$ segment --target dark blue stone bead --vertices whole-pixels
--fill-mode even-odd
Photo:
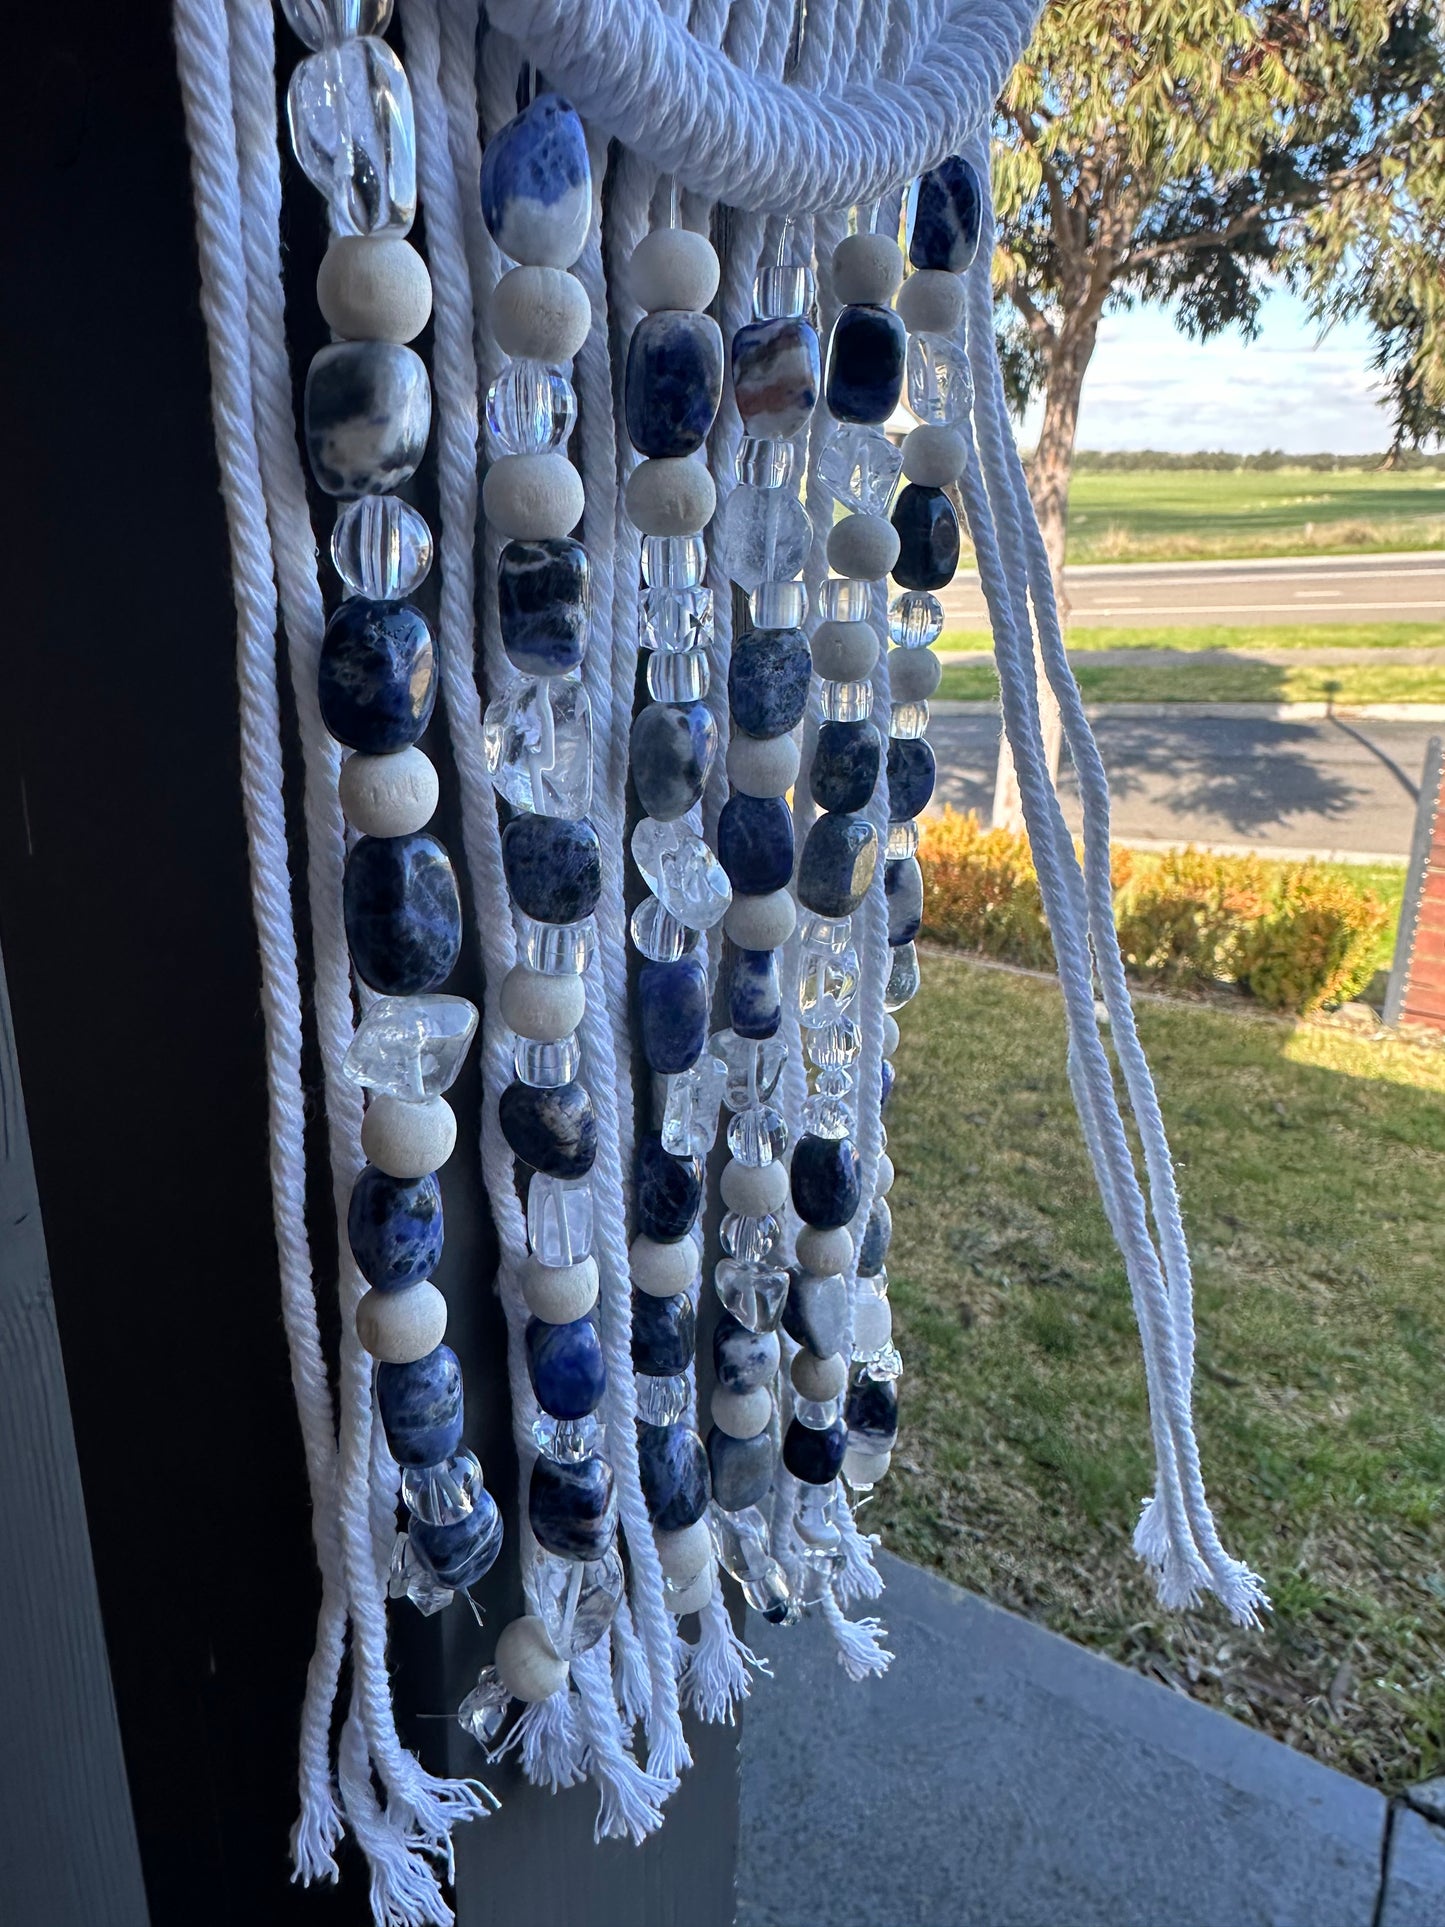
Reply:
[[[400,1289],[430,1277],[441,1255],[444,1234],[441,1190],[435,1173],[414,1180],[396,1179],[368,1163],[354,1182],[348,1213],[348,1237],[356,1263],[369,1284],[381,1290]]]
[[[881,1087],[880,1110],[886,1107],[891,1096],[896,1082],[896,1074],[895,1067],[890,1060],[884,1059],[881,1066],[882,1072]]]
[[[577,1081],[554,1087],[535,1087],[514,1080],[502,1093],[499,1103],[499,1120],[506,1142],[518,1158],[544,1174],[563,1179],[581,1178],[591,1170],[597,1154],[597,1122],[593,1103],[587,1090]]]
[[[359,839],[346,860],[343,896],[345,929],[352,958],[362,979],[375,990],[386,995],[412,995],[441,986],[455,966],[461,945],[461,909],[455,876],[446,850],[433,836],[420,832],[396,837]]]
[[[830,341],[825,393],[828,409],[837,421],[861,424],[882,424],[898,405],[902,389],[907,342],[906,326],[892,309],[869,305],[849,305],[840,310]]]
[[[921,928],[923,907],[923,880],[921,868],[915,857],[889,860],[885,865],[884,884],[888,915],[888,940],[891,947],[914,941]]]
[[[812,798],[821,810],[850,813],[864,808],[873,794],[881,764],[882,744],[878,728],[869,720],[849,722],[831,721],[823,723],[819,729],[810,779]]]
[[[585,133],[577,113],[563,97],[550,93],[541,95],[496,134],[484,151],[480,177],[481,208],[487,227],[503,253],[524,264],[569,267],[580,255],[588,232],[592,210],[591,171]]]
[[[696,1522],[707,1508],[710,1484],[707,1459],[700,1437],[686,1422],[662,1426],[638,1424],[638,1445],[640,1480],[649,1515],[659,1531],[678,1531]]]
[[[665,309],[645,316],[634,330],[627,355],[624,389],[625,420],[629,439],[640,455],[673,459],[691,454],[702,446],[716,414],[722,391],[723,347],[718,324],[707,314]]]
[[[377,1373],[377,1402],[392,1458],[405,1467],[435,1466],[453,1457],[460,1450],[464,1413],[462,1376],[458,1358],[450,1348],[442,1344],[422,1358],[409,1363],[381,1363]]]
[[[430,425],[431,393],[425,365],[409,347],[379,341],[347,341],[323,347],[312,359],[306,380],[303,406],[304,440],[316,483],[329,495],[344,500],[391,492],[413,473],[425,451]]]
[[[793,1419],[784,1435],[782,1455],[785,1467],[797,1480],[814,1485],[826,1485],[836,1478],[841,1469],[847,1445],[847,1432],[840,1420],[823,1430],[816,1430]]]
[[[812,675],[811,652],[801,629],[747,633],[735,640],[729,664],[728,688],[732,725],[747,735],[759,738],[773,738],[790,732],[801,719],[807,700]]]
[[[828,812],[816,819],[806,839],[799,868],[797,892],[800,903],[815,914],[832,920],[851,915],[860,906],[874,878],[879,844],[875,830],[863,817],[852,814]]]
[[[640,970],[638,994],[642,1048],[650,1070],[671,1075],[688,1069],[698,1060],[707,1039],[709,1000],[706,968],[698,958],[687,957],[675,962],[650,961]]]
[[[731,1027],[739,1036],[754,1040],[764,1040],[775,1035],[781,1022],[781,994],[776,951],[734,950],[729,987],[729,1014]]]
[[[542,1455],[534,1462],[528,1492],[528,1519],[534,1536],[545,1549],[566,1558],[585,1561],[601,1558],[609,1549],[616,1534],[617,1508],[613,1474],[609,1463],[593,1454],[579,1461],[558,1461]]]
[[[736,895],[761,895],[786,887],[792,876],[794,845],[792,814],[784,797],[751,797],[739,793],[730,798],[719,814],[717,833],[717,855]]]
[[[714,1329],[712,1348],[715,1373],[719,1385],[728,1392],[745,1393],[769,1384],[779,1367],[780,1347],[776,1332],[753,1332],[725,1310]]]
[[[919,178],[909,196],[908,253],[911,266],[962,273],[969,268],[977,256],[982,222],[983,195],[979,177],[972,164],[961,156],[951,156]]]
[[[724,1511],[737,1511],[757,1503],[766,1495],[772,1482],[775,1459],[773,1434],[768,1430],[747,1439],[734,1438],[713,1426],[707,1435],[706,1448],[714,1499]]]
[[[887,769],[890,822],[907,822],[918,816],[925,809],[933,794],[936,778],[936,760],[930,744],[923,738],[892,738],[889,745]]]
[[[563,674],[581,664],[587,642],[590,592],[590,566],[583,545],[566,537],[511,541],[502,549],[498,565],[498,597],[502,642],[510,662],[525,675],[543,676]]]
[[[638,1233],[660,1243],[675,1243],[684,1237],[695,1223],[702,1200],[703,1166],[699,1157],[675,1156],[664,1149],[659,1132],[644,1135],[638,1145],[635,1196]]]
[[[593,1412],[602,1399],[606,1382],[606,1370],[598,1328],[588,1316],[567,1324],[550,1324],[534,1316],[528,1322],[525,1334],[528,1370],[534,1392],[543,1411],[558,1419],[577,1420]]]
[[[892,572],[895,581],[905,589],[934,591],[950,584],[959,565],[961,537],[958,513],[949,495],[941,488],[909,483],[898,494],[890,517],[900,543],[899,555]]]
[[[805,1223],[824,1229],[847,1225],[857,1212],[861,1196],[861,1169],[858,1151],[851,1140],[827,1138],[809,1133],[800,1138],[795,1148],[791,1168],[791,1193],[795,1210]]]
[[[876,1276],[883,1269],[891,1242],[892,1230],[891,1210],[885,1197],[877,1197],[871,1207],[857,1256],[857,1271],[859,1276]]]
[[[680,1375],[692,1361],[696,1342],[696,1312],[688,1293],[660,1296],[634,1290],[632,1297],[632,1357],[635,1370],[644,1376],[664,1377]]]
[[[353,598],[341,604],[327,623],[319,658],[318,691],[323,723],[332,736],[348,747],[370,754],[392,754],[415,743],[431,720],[436,696],[436,653],[431,630],[422,614],[408,603]]]
[[[879,1450],[891,1450],[899,1430],[897,1389],[893,1381],[875,1379],[861,1372],[850,1385],[845,1401],[844,1418],[848,1433],[855,1441]]]
[[[470,1514],[454,1523],[435,1526],[413,1518],[407,1532],[412,1546],[422,1563],[445,1585],[463,1591],[483,1577],[496,1560],[502,1544],[503,1522],[492,1496],[483,1488],[478,1494]]]
[[[631,775],[643,813],[659,821],[675,821],[700,800],[716,752],[718,737],[715,718],[703,702],[684,704],[650,703],[640,712],[632,726],[630,743]]]
[[[517,907],[536,920],[552,923],[570,923],[586,917],[595,910],[601,891],[601,845],[595,828],[587,818],[570,819],[537,814],[515,816],[502,833],[502,854],[507,887]]]
[[[811,324],[799,317],[779,317],[750,322],[735,333],[731,348],[734,397],[747,434],[758,439],[790,439],[806,426],[816,404],[820,382],[820,349],[817,335]]]

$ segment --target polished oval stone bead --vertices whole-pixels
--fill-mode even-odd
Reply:
[[[827,1138],[810,1133],[802,1136],[795,1147],[791,1167],[791,1193],[795,1210],[805,1223],[824,1229],[847,1225],[857,1212],[861,1197],[861,1165],[857,1148],[849,1138]]]
[[[957,570],[960,556],[961,534],[957,509],[944,489],[909,483],[899,492],[890,518],[900,541],[899,555],[891,573],[902,588],[915,591],[933,591],[949,585]]]
[[[923,908],[923,878],[921,868],[916,857],[910,857],[886,862],[884,880],[888,917],[888,940],[891,947],[914,941],[921,929]]]
[[[874,1379],[865,1372],[858,1375],[850,1385],[845,1401],[844,1416],[849,1443],[874,1450],[891,1450],[899,1430],[897,1389],[894,1381]]]
[[[635,1371],[647,1377],[670,1377],[683,1373],[692,1361],[696,1344],[696,1311],[687,1292],[661,1297],[634,1290],[632,1297],[632,1357]]]
[[[820,384],[820,345],[814,327],[798,316],[751,321],[734,335],[731,354],[734,397],[747,435],[755,439],[786,440],[798,434],[807,424],[817,401]]]
[[[830,340],[825,393],[829,411],[837,421],[862,424],[882,424],[899,404],[906,362],[907,330],[893,309],[861,304],[844,307],[837,317]]]
[[[649,1515],[658,1530],[676,1532],[696,1522],[707,1508],[710,1484],[707,1458],[699,1435],[685,1422],[662,1426],[638,1424],[638,1447],[640,1480]]]
[[[811,650],[801,629],[779,631],[747,632],[735,640],[729,664],[728,689],[733,727],[754,738],[774,738],[790,732],[800,720],[807,702],[812,672]]]
[[[502,643],[510,662],[526,676],[563,675],[581,664],[587,643],[590,599],[590,567],[584,547],[569,537],[508,541],[498,560],[498,598]]]
[[[774,1471],[775,1451],[774,1436],[769,1429],[748,1439],[735,1439],[713,1425],[707,1434],[706,1449],[715,1502],[725,1511],[735,1512],[760,1501],[770,1489]]]
[[[857,1272],[860,1277],[875,1277],[884,1268],[892,1236],[891,1210],[886,1197],[877,1197],[871,1207],[857,1256]]]
[[[729,988],[729,1016],[731,1028],[740,1038],[765,1040],[775,1035],[781,1023],[781,993],[776,951],[739,949],[734,952]]]
[[[780,1346],[776,1331],[753,1332],[729,1313],[724,1311],[714,1329],[712,1348],[715,1373],[719,1385],[728,1392],[745,1393],[770,1383],[779,1366]]]
[[[355,966],[365,983],[382,994],[406,996],[436,988],[446,980],[456,963],[461,943],[461,909],[455,876],[446,850],[433,836],[420,832],[396,837],[359,839],[346,860],[342,901],[347,940]]]
[[[570,924],[593,914],[601,893],[601,843],[595,828],[587,817],[572,819],[526,813],[515,818],[502,833],[503,866],[508,890],[517,908],[541,923]]]
[[[736,895],[763,895],[787,887],[792,877],[794,854],[793,816],[784,797],[751,797],[739,793],[731,797],[719,814],[717,830],[717,855]]]
[[[816,1430],[793,1419],[784,1435],[782,1456],[784,1465],[794,1478],[811,1485],[829,1485],[841,1470],[847,1443],[847,1430],[841,1420],[823,1430]]]
[[[423,615],[409,603],[352,597],[339,606],[326,626],[318,664],[318,692],[322,719],[329,733],[347,747],[370,754],[392,754],[413,745],[425,730],[435,709],[437,656],[432,633]]]
[[[568,101],[550,92],[539,97],[497,133],[484,151],[480,179],[481,207],[487,227],[502,252],[519,264],[568,268],[580,257],[592,218],[591,170],[583,124]]]
[[[635,1198],[638,1233],[660,1243],[675,1243],[685,1236],[696,1220],[702,1199],[703,1165],[696,1156],[675,1156],[664,1149],[659,1132],[645,1134],[638,1144]]]
[[[324,493],[343,500],[388,493],[411,476],[423,457],[430,429],[431,393],[425,365],[412,349],[396,343],[358,341],[334,343],[318,351],[309,366],[303,400],[304,438],[313,475]]]
[[[532,1316],[527,1323],[525,1337],[528,1370],[533,1390],[543,1411],[558,1419],[577,1420],[593,1412],[601,1401],[606,1385],[606,1369],[597,1325],[588,1316],[567,1324],[551,1324]]]
[[[410,1467],[437,1465],[453,1457],[460,1449],[464,1417],[462,1372],[456,1355],[447,1345],[440,1345],[420,1359],[406,1364],[382,1363],[377,1370],[377,1402],[391,1455],[400,1465]]]
[[[908,256],[912,267],[962,273],[970,267],[977,256],[982,222],[983,197],[980,179],[972,164],[961,156],[952,156],[919,177],[910,192],[908,214]]]
[[[869,720],[849,722],[826,722],[820,725],[809,779],[812,798],[822,811],[851,812],[863,809],[873,795],[882,761],[882,740],[876,726]]]
[[[881,1085],[880,1110],[886,1107],[891,1096],[896,1082],[896,1072],[893,1064],[889,1059],[884,1059],[881,1068],[882,1072]]]
[[[574,1560],[600,1559],[612,1545],[616,1533],[617,1507],[612,1466],[594,1454],[577,1461],[559,1461],[542,1454],[533,1464],[528,1493],[528,1520],[535,1538],[547,1550]]]
[[[797,892],[800,903],[815,914],[832,920],[853,914],[864,899],[875,872],[878,847],[876,832],[863,817],[852,814],[828,812],[818,818],[810,829],[800,861]]]
[[[706,703],[698,702],[687,704],[651,703],[642,709],[632,726],[630,743],[631,773],[636,793],[644,814],[659,822],[673,822],[687,813],[700,799],[716,753],[718,737],[716,722]]]
[[[821,1276],[798,1271],[791,1278],[782,1318],[783,1328],[794,1341],[822,1359],[845,1350],[848,1342],[850,1310],[848,1284],[840,1274]]]
[[[470,1514],[450,1524],[434,1525],[413,1517],[407,1533],[418,1558],[442,1584],[463,1591],[481,1579],[497,1559],[503,1541],[503,1523],[494,1499],[483,1487],[477,1494]]]
[[[429,1278],[441,1256],[444,1234],[441,1191],[435,1173],[411,1180],[392,1178],[372,1164],[364,1167],[354,1183],[348,1210],[348,1238],[359,1269],[369,1284],[381,1290],[397,1290]]]
[[[628,349],[624,385],[624,409],[628,437],[640,455],[657,458],[682,458],[702,448],[721,399],[723,367],[722,337],[716,322],[707,314],[678,310],[663,310],[646,315],[635,328]]]
[[[558,1086],[536,1087],[515,1080],[503,1091],[499,1103],[499,1119],[506,1142],[519,1159],[545,1175],[563,1180],[585,1177],[594,1164],[597,1151],[597,1121],[592,1100],[586,1089],[576,1081]]]
[[[647,1065],[656,1073],[674,1074],[689,1070],[701,1054],[708,1034],[709,998],[706,968],[698,958],[690,956],[674,962],[648,962],[640,970],[638,989],[641,1040]]]
[[[909,822],[925,809],[933,794],[936,778],[936,759],[930,744],[923,738],[891,738],[889,744],[887,767],[890,822]],[[890,941],[901,942],[907,939],[897,938]]]

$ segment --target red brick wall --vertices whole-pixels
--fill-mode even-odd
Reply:
[[[1445,809],[1437,792],[1434,825],[1421,897],[1402,1015],[1405,1022],[1445,1030]]]

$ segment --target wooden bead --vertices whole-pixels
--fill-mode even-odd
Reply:
[[[385,837],[410,834],[425,827],[435,812],[439,795],[437,770],[423,751],[413,746],[392,754],[353,754],[342,764],[338,781],[338,796],[347,821],[362,835]]]
[[[851,579],[873,581],[888,576],[898,558],[900,547],[899,537],[890,520],[884,515],[856,514],[844,518],[834,524],[828,534],[826,546],[828,563],[837,574]]]
[[[847,1386],[847,1369],[844,1359],[836,1353],[822,1359],[803,1347],[794,1357],[790,1370],[791,1381],[800,1397],[823,1403],[840,1397]]]
[[[316,294],[322,315],[335,334],[346,340],[409,342],[424,328],[432,310],[432,286],[425,262],[410,242],[396,235],[340,235],[331,240],[318,272]]]
[[[896,241],[884,234],[863,232],[848,236],[835,249],[832,261],[834,293],[839,303],[884,306],[891,302],[903,279],[903,255]]]
[[[627,517],[644,536],[676,537],[699,533],[711,519],[716,506],[715,486],[703,461],[690,457],[644,459],[629,475],[624,492]]]
[[[677,1531],[660,1531],[655,1534],[659,1562],[665,1576],[679,1586],[688,1582],[710,1565],[713,1555],[711,1535],[705,1519],[701,1519]]]
[[[945,270],[925,269],[911,274],[898,292],[895,304],[897,312],[911,333],[953,336],[964,320],[967,297],[966,285],[961,277]]]
[[[796,925],[796,906],[789,890],[781,890],[756,896],[734,896],[723,920],[725,933],[741,950],[772,950],[787,942]]]
[[[518,965],[509,970],[500,987],[499,1004],[504,1023],[517,1035],[530,1040],[553,1041],[569,1036],[581,1022],[585,1009],[585,989],[582,978],[576,974],[554,975]]]
[[[709,1562],[686,1589],[666,1595],[666,1601],[669,1611],[678,1616],[701,1611],[712,1597],[715,1583],[715,1567]]]
[[[373,1095],[365,1114],[360,1133],[361,1148],[368,1161],[393,1178],[408,1180],[419,1178],[439,1168],[453,1153],[457,1132],[455,1113],[441,1095],[422,1101],[406,1101],[384,1092]]]
[[[942,666],[936,654],[929,648],[891,650],[888,660],[891,702],[897,704],[928,700],[938,688],[942,674]]]
[[[869,624],[861,621],[829,621],[822,622],[814,633],[811,644],[814,673],[826,680],[844,682],[860,681],[869,677],[876,663],[879,649],[877,634]]]
[[[935,424],[919,424],[905,437],[902,446],[902,472],[907,481],[930,487],[946,487],[962,475],[967,462],[967,446],[963,433],[955,427]]]
[[[696,1275],[698,1267],[697,1247],[691,1238],[685,1237],[673,1243],[659,1243],[645,1236],[637,1236],[628,1250],[632,1286],[647,1295],[659,1297],[672,1296],[687,1289]]]
[[[448,1320],[445,1297],[429,1282],[421,1282],[399,1290],[368,1290],[356,1310],[356,1328],[359,1341],[368,1353],[383,1363],[407,1364],[424,1357],[443,1341]]]
[[[585,501],[582,481],[575,468],[560,453],[545,453],[504,455],[492,463],[483,482],[484,513],[494,531],[508,537],[527,540],[554,539],[568,535],[582,517]]]
[[[522,1271],[521,1289],[530,1313],[549,1324],[569,1324],[588,1315],[599,1296],[599,1275],[595,1258],[589,1255],[570,1265],[558,1267],[545,1267],[534,1256],[528,1259]]]
[[[491,310],[492,331],[499,347],[509,356],[539,360],[551,364],[567,362],[579,352],[591,328],[591,306],[585,290],[575,276],[561,268],[525,265],[512,268],[500,280],[493,291]]]
[[[728,1436],[741,1439],[752,1438],[765,1431],[771,1422],[773,1409],[771,1391],[764,1385],[746,1393],[734,1393],[718,1389],[713,1392],[710,1407],[713,1423]]]
[[[786,1167],[777,1161],[761,1167],[746,1165],[730,1159],[722,1171],[720,1189],[723,1202],[729,1211],[748,1216],[758,1216],[777,1213],[785,1208],[789,1195],[788,1173]]]
[[[845,1228],[826,1228],[804,1225],[798,1233],[796,1248],[799,1265],[812,1275],[825,1277],[846,1272],[853,1262],[853,1241]]]
[[[514,1697],[532,1704],[547,1699],[566,1687],[569,1665],[553,1651],[540,1618],[528,1614],[510,1622],[498,1636],[493,1662],[501,1682]]]
[[[720,277],[720,262],[709,240],[704,235],[680,228],[659,228],[644,237],[633,252],[628,268],[632,296],[647,313],[667,309],[700,312],[708,307],[717,293]]]
[[[726,760],[727,774],[734,788],[749,796],[764,797],[785,795],[796,783],[800,762],[800,752],[797,744],[789,734],[762,740],[734,732],[729,743]]]

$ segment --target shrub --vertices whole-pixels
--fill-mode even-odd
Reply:
[[[1325,1003],[1340,1003],[1356,995],[1373,973],[1375,941],[1387,920],[1386,908],[1372,892],[1359,892],[1312,864],[1285,872],[1273,907],[1247,933],[1242,948],[1239,975],[1257,999],[1270,1007],[1305,1013]]]
[[[1053,955],[1036,875],[1026,837],[1001,830],[983,830],[976,816],[948,809],[923,825],[919,854],[924,876],[924,935],[1001,960],[1032,967],[1052,967]]]
[[[1154,862],[1138,864],[1116,907],[1120,944],[1127,968],[1170,985],[1192,986],[1235,979],[1246,929],[1267,911],[1269,874],[1258,858],[1224,858],[1191,848],[1166,854]]]

